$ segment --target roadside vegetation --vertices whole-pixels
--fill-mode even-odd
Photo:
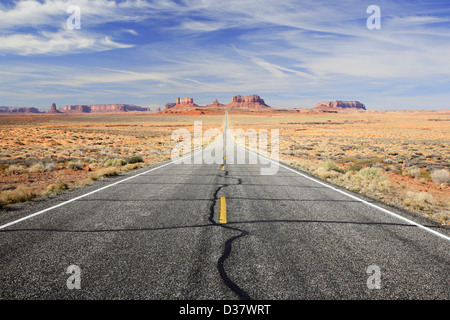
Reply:
[[[290,159],[284,158],[285,162],[290,165],[312,174],[321,179],[342,187],[351,191],[363,194],[377,199],[387,204],[402,207],[422,213],[444,225],[449,225],[450,212],[448,210],[450,207],[450,200],[439,200],[433,196],[432,192],[422,191],[415,191],[409,190],[405,184],[395,184],[395,176],[381,168],[345,166],[339,166],[331,161],[321,162],[314,162],[306,160],[294,159]],[[442,168],[438,173],[425,174],[417,173],[413,179],[424,180],[423,176],[430,176],[434,174],[446,177],[449,172]],[[436,183],[438,188],[444,189],[449,188],[449,180],[439,180],[435,182],[430,177],[428,183]],[[410,176],[409,169],[400,175]]]
[[[279,128],[279,156],[281,161],[307,172],[321,179],[355,192],[363,194],[391,205],[411,210],[424,215],[444,225],[450,225],[450,132],[447,125],[450,120],[450,111],[440,112],[376,112],[328,114],[322,113],[281,114],[268,117],[253,115],[234,115],[230,113],[230,124],[233,129],[253,130]],[[270,137],[268,143],[270,152]],[[440,121],[433,121],[439,117]]]
[[[183,116],[127,115],[61,115],[45,116],[9,115],[0,117],[0,209],[4,209],[9,205],[61,193],[106,178],[165,161],[170,159],[172,149],[176,142],[171,140],[171,135],[174,130],[182,128],[192,132],[194,120],[203,120],[203,131],[212,128],[220,128],[224,116],[215,116],[198,118],[198,116]]]

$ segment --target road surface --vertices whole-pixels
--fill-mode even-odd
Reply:
[[[431,223],[384,206],[358,196],[315,181],[281,165],[275,175],[260,175],[263,164],[237,164],[235,159],[226,159],[222,164],[174,164],[170,162],[101,181],[87,187],[68,192],[53,198],[24,205],[0,217],[0,299],[277,299],[449,299],[450,242],[448,229],[441,229]],[[227,224],[218,224],[219,200],[222,196],[226,198]],[[425,229],[380,210],[380,207],[429,227]],[[81,273],[75,272],[81,289],[69,289],[76,282],[67,269],[76,265]],[[227,139],[228,146],[240,149]]]

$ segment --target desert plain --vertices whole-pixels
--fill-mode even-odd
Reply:
[[[450,111],[365,111],[334,113],[294,110],[267,112],[248,112],[228,110],[230,128],[244,130],[279,129],[279,157],[280,161],[321,179],[349,190],[426,217],[445,225],[450,225]],[[177,141],[171,139],[172,132],[177,129],[186,129],[193,134],[194,121],[202,121],[203,131],[211,128],[222,129],[225,111],[200,114],[166,114],[148,113],[88,114],[0,115],[0,206],[4,215],[17,203],[47,197],[92,183],[96,180],[168,160]]]

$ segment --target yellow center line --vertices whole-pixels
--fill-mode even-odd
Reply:
[[[219,212],[219,223],[221,224],[225,224],[227,223],[226,210],[226,200],[224,196],[222,196],[220,197]]]

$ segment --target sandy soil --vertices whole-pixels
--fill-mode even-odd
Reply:
[[[280,159],[310,172],[321,178],[348,188],[377,198],[390,204],[407,208],[422,213],[443,224],[450,224],[450,196],[449,181],[442,172],[450,168],[450,111],[359,112],[339,113],[312,113],[301,109],[298,112],[283,112],[267,114],[229,112],[230,126],[234,128],[249,129],[279,129],[280,151]],[[367,179],[367,173],[374,175],[376,179]],[[441,179],[434,178],[440,173]]]
[[[449,181],[446,177],[450,166],[450,111],[357,112],[335,113],[312,112],[300,110],[268,112],[229,110],[230,127],[243,130],[278,129],[280,142],[279,150],[282,161],[306,170],[319,177],[354,191],[375,197],[390,204],[414,210],[446,225],[450,224],[450,196]],[[175,141],[170,141],[173,130],[183,128],[192,133],[194,121],[202,120],[203,130],[222,127],[224,111],[209,111],[204,114],[193,112],[174,114],[141,114],[137,113],[70,115],[0,115],[0,192],[14,191],[19,186],[24,186],[38,195],[44,195],[49,185],[61,180],[70,187],[84,184],[90,173],[105,168],[107,159],[125,160],[135,156],[141,157],[145,165],[168,160]],[[120,167],[125,164],[113,162],[110,166]]]
[[[185,115],[181,116],[142,114],[137,113],[114,114],[66,115],[62,114],[48,115],[0,115],[0,192],[7,191],[13,191],[19,186],[26,187],[28,191],[38,195],[45,194],[48,186],[61,180],[70,187],[84,184],[90,173],[105,167],[105,162],[109,159],[125,159],[139,155],[145,164],[149,165],[167,160],[176,141],[171,141],[171,135],[174,130],[183,128],[192,133],[194,120],[202,120],[204,130],[211,128],[220,128],[223,121],[223,115],[201,117]]]

